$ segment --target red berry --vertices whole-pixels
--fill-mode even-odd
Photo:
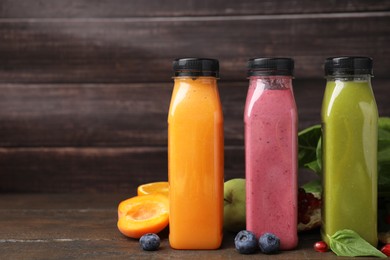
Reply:
[[[390,244],[388,244],[384,245],[381,249],[381,252],[385,254],[386,256],[390,256]]]
[[[314,246],[315,251],[320,252],[327,252],[328,250],[328,245],[323,241],[319,241],[315,243]]]

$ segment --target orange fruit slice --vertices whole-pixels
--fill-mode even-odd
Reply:
[[[149,183],[138,186],[137,193],[140,197],[140,195],[152,194],[159,193],[168,196],[169,189],[169,185],[168,182],[152,182],[154,183]]]
[[[163,230],[168,225],[169,219],[169,204],[167,196],[160,194],[147,194],[149,195],[136,196],[121,202],[118,207],[118,219],[117,226],[120,232],[126,236],[134,238],[138,238],[147,233],[157,233]]]

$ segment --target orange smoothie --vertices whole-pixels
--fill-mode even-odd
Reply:
[[[169,215],[170,232],[169,239],[171,247],[177,249],[216,249],[220,247],[222,239],[223,213],[223,184],[224,180],[223,173],[224,158],[223,147],[223,118],[216,77],[210,76],[198,76],[194,77],[184,76],[175,76],[175,82],[168,117],[168,158],[170,217]]]

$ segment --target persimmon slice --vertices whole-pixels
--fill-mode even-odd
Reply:
[[[137,193],[140,197],[140,195],[144,195],[158,193],[168,196],[169,189],[169,185],[168,182],[153,182],[151,183],[143,184],[137,187]]]
[[[118,207],[118,219],[117,226],[120,232],[126,236],[134,238],[138,238],[147,233],[157,233],[163,230],[169,224],[169,206],[168,197],[160,194],[147,194],[149,195],[136,196],[121,202]]]

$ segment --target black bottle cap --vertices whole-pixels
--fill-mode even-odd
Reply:
[[[361,75],[368,74],[373,75],[373,62],[371,58],[367,57],[330,57],[325,60],[325,65],[324,67],[326,76],[333,76],[354,75]]]
[[[219,61],[215,59],[201,58],[182,58],[173,60],[173,68],[175,77],[180,76],[202,76],[219,77]]]
[[[253,58],[248,61],[247,66],[248,70],[247,75],[250,76],[270,76],[274,75],[287,76],[293,76],[294,68],[294,60],[290,58]]]

